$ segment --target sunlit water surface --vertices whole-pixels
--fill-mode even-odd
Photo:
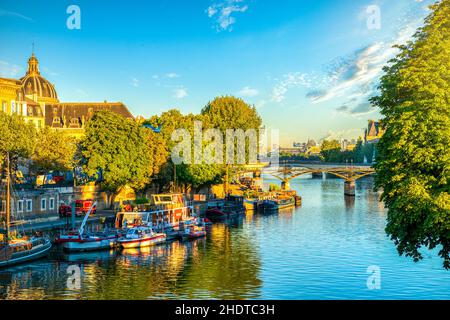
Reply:
[[[357,183],[357,197],[345,198],[343,194],[343,182],[337,179],[323,180],[304,177],[291,183],[303,198],[303,207],[272,214],[248,214],[238,222],[214,225],[207,238],[185,243],[175,242],[143,250],[130,250],[67,255],[55,250],[49,258],[28,264],[0,270],[0,298],[7,299],[356,299],[450,299],[450,272],[443,270],[442,263],[435,252],[426,252],[422,261],[415,263],[408,258],[399,257],[393,244],[385,234],[386,209],[377,200],[379,195],[372,191],[371,179],[362,180]],[[380,268],[380,290],[369,290],[367,281],[370,274],[366,270],[372,265]],[[73,265],[81,267],[80,288],[76,283],[68,283],[68,268]]]

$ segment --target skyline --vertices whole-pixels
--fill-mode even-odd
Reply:
[[[393,1],[361,1],[357,4],[352,1],[284,1],[282,6],[274,0],[237,0],[188,2],[184,1],[153,1],[149,3],[141,3],[142,11],[119,3],[112,6],[105,1],[43,1],[54,6],[7,0],[0,5],[0,37],[6,45],[0,52],[0,76],[19,79],[26,72],[26,62],[31,54],[31,43],[35,43],[35,53],[40,62],[42,75],[54,84],[61,101],[120,101],[126,104],[133,114],[148,117],[171,108],[178,108],[185,113],[198,113],[207,102],[220,95],[235,95],[256,106],[268,128],[280,129],[280,144],[285,146],[312,138],[318,141],[325,137],[357,138],[362,135],[368,119],[379,119],[379,113],[368,105],[367,98],[374,95],[383,64],[396,53],[391,45],[405,42],[422,22],[428,11],[424,9],[434,1],[407,0]],[[66,25],[68,15],[65,9],[74,3],[81,8],[81,30],[69,30]],[[367,28],[367,8],[371,5],[378,5],[381,11],[381,29],[371,30]]]

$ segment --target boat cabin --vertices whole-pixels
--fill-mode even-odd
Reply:
[[[178,226],[179,223],[186,220],[191,217],[194,211],[192,204],[188,202],[183,194],[154,194],[151,199],[151,204],[144,211],[134,212],[119,212],[116,216],[115,227],[121,229],[150,223],[154,226]]]

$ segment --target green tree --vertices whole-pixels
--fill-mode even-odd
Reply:
[[[386,131],[377,146],[376,171],[376,187],[383,188],[382,198],[388,209],[388,214],[386,231],[395,243],[400,254],[412,257],[416,261],[422,258],[419,248],[424,247],[431,249],[440,247],[439,254],[443,260],[445,269],[450,267],[450,135],[450,0],[443,0],[432,6],[432,12],[426,19],[424,26],[418,30],[411,41],[405,45],[399,46],[400,52],[384,69],[385,73],[381,80],[380,95],[371,99],[372,103],[381,110]]]
[[[224,149],[223,153],[224,157],[224,164],[226,161],[226,153],[227,151],[225,147],[226,141],[226,134],[227,130],[236,130],[240,129],[245,132],[248,130],[254,130],[256,135],[256,144],[258,144],[259,138],[259,131],[262,124],[262,121],[255,107],[248,104],[242,99],[231,96],[221,96],[216,98],[208,103],[202,110],[201,113],[204,117],[205,127],[218,129],[222,132],[224,140]],[[250,150],[249,141],[247,139],[245,149],[245,161],[247,164],[250,160]],[[235,141],[235,159],[238,152],[237,145],[237,141]],[[256,154],[251,155],[256,159]]]
[[[321,154],[326,162],[340,162],[341,145],[340,145],[339,141],[335,140],[324,140],[321,146]]]
[[[110,196],[113,196],[125,186],[129,186],[138,189],[142,189],[148,183],[153,172],[153,161],[149,147],[151,141],[150,130],[143,127],[139,124],[132,120],[126,119],[119,115],[109,111],[101,111],[96,113],[88,123],[86,128],[85,137],[81,143],[81,152],[82,156],[81,163],[84,171],[87,175],[97,177],[101,173],[102,181],[102,185],[106,190],[111,192]]]
[[[41,174],[52,170],[59,171],[66,171],[73,170],[75,163],[74,157],[77,149],[77,143],[75,139],[64,135],[62,132],[56,131],[48,127],[46,127],[39,131],[37,135],[36,144],[31,158],[32,162],[31,168],[35,173]]]
[[[32,153],[34,148],[36,136],[36,131],[34,125],[30,123],[25,123],[22,117],[16,114],[10,115],[0,111],[0,152],[2,159],[8,151],[11,157],[19,157],[28,158]]]
[[[364,161],[364,152],[363,148],[364,148],[362,139],[360,138],[358,138],[358,140],[354,150],[353,151],[353,159],[354,163],[363,163]]]
[[[203,187],[207,187],[215,184],[219,184],[223,182],[224,170],[223,166],[219,165],[211,164],[200,164],[190,165],[182,164],[177,167],[177,176],[180,182],[187,183],[192,187],[194,192],[198,190]]]
[[[211,128],[219,128],[225,135],[226,129],[243,129],[244,131],[248,129],[253,129],[257,130],[261,127],[262,121],[254,106],[251,106],[241,99],[231,96],[223,96],[216,98],[210,102],[202,109],[201,114],[208,118],[207,122]]]

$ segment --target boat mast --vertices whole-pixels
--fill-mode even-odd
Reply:
[[[9,152],[7,152],[6,155],[6,236],[6,242],[8,245],[10,234],[10,167]]]

